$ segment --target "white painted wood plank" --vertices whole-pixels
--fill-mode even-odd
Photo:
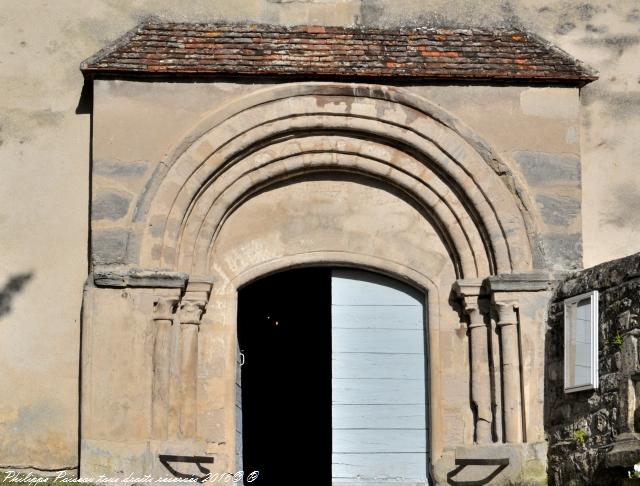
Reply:
[[[356,405],[334,404],[332,407],[332,421],[334,429],[361,428],[359,429],[370,428],[396,429],[411,428],[426,428],[427,424],[428,408],[424,405]]]
[[[421,429],[414,430],[410,429],[399,430],[397,429],[380,429],[376,430],[368,429],[334,429],[332,439],[332,450],[334,454],[349,453],[413,453],[426,452],[427,448],[426,429]]]
[[[347,269],[337,269],[332,272],[332,305],[422,305],[424,301],[423,295],[418,291],[400,282],[378,274]]]
[[[401,485],[403,480],[414,486],[418,481],[426,484],[427,457],[425,453],[398,453],[394,454],[332,454],[333,484],[350,479],[357,481],[357,484],[367,484],[362,481],[381,480],[385,479],[398,481]]]
[[[424,380],[425,376],[425,366],[423,354],[385,354],[353,353],[334,353],[332,361],[332,376],[335,378],[383,378]]]
[[[357,328],[404,329],[411,329],[423,331],[424,323],[423,306],[384,306],[380,305],[372,306],[357,306],[343,305],[343,306],[332,306],[332,320],[334,328],[346,327],[351,328]]]
[[[334,379],[332,382],[333,391],[332,404],[425,404],[426,400],[423,381],[415,380],[369,379]]]
[[[382,276],[351,270],[339,270],[332,273],[332,379],[333,483],[368,485],[367,479],[376,482],[387,479],[395,484],[426,484],[427,459],[428,415],[426,395],[424,319],[423,295],[409,287]]]
[[[332,333],[333,349],[334,353],[351,352],[386,353],[410,353],[423,355],[425,346],[424,339],[424,333],[419,330],[397,330],[391,331],[383,329],[354,329],[332,328]]]

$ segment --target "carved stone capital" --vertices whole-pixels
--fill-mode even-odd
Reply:
[[[453,290],[460,300],[463,306],[464,312],[469,319],[469,327],[470,329],[475,327],[486,326],[482,313],[481,298],[482,280],[478,279],[458,279],[453,286]]]
[[[180,313],[180,320],[181,324],[190,324],[199,325],[201,317],[204,312],[206,305],[206,301],[198,301],[184,300],[181,302]]]
[[[517,319],[516,310],[518,307],[518,300],[509,300],[507,301],[495,301],[495,306],[497,310],[498,315],[498,319],[497,324],[499,327],[511,325],[517,325]]]
[[[459,279],[454,282],[452,288],[453,292],[460,298],[473,297],[477,298],[482,292],[483,279]]]
[[[213,283],[210,279],[200,278],[190,278],[186,290],[185,294],[182,299],[180,306],[180,320],[181,324],[199,325],[203,314],[206,309]]]
[[[154,291],[153,314],[153,321],[166,320],[173,320],[177,309],[177,305],[180,299],[180,290],[176,289],[157,289]]]

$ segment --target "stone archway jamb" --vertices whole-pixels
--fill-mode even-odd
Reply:
[[[121,266],[98,266],[93,269],[93,281],[96,287],[111,288],[145,288],[153,290],[153,310],[150,318],[154,321],[153,332],[153,361],[151,434],[154,439],[185,438],[193,438],[196,434],[196,418],[197,407],[196,400],[197,378],[198,338],[199,327],[207,306],[213,285],[213,280],[207,277],[191,276],[182,272]],[[178,340],[179,357],[171,355],[172,340]],[[174,323],[179,325],[178,332],[170,332]]]
[[[465,316],[468,320],[471,355],[471,399],[476,409],[475,442],[477,446],[489,445],[493,440],[491,435],[492,403],[499,397],[494,397],[490,379],[490,371],[492,367],[492,359],[490,351],[490,337],[483,313],[483,303],[490,299],[491,307],[489,313],[497,318],[496,323],[500,331],[500,373],[502,384],[502,416],[494,419],[503,421],[502,437],[497,439],[507,443],[520,443],[527,442],[525,415],[524,380],[522,373],[522,351],[519,308],[524,293],[532,292],[553,291],[566,275],[561,272],[530,271],[526,272],[494,275],[483,279],[460,279],[455,282],[452,289],[463,307]]]

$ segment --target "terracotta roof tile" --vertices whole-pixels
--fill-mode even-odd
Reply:
[[[556,82],[582,85],[597,78],[594,72],[570,56],[531,33],[515,30],[405,28],[393,29],[304,26],[291,27],[252,24],[246,25],[173,23],[146,23],[140,25],[120,39],[80,65],[84,75],[240,75],[287,76],[317,78],[358,77],[418,80],[521,81]]]

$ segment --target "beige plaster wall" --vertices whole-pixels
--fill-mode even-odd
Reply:
[[[0,330],[0,466],[71,467],[76,464],[78,351],[80,303],[86,268],[90,116],[75,113],[83,83],[77,64],[151,14],[170,20],[247,20],[286,23],[373,24],[389,26],[399,24],[452,24],[501,25],[522,24],[599,70],[601,79],[585,88],[581,96],[584,262],[586,266],[638,251],[639,200],[636,189],[640,173],[634,169],[640,136],[640,62],[640,11],[636,1],[564,1],[370,0],[198,0],[193,2],[101,0],[88,2],[28,0],[20,2],[3,1],[0,11],[0,118],[0,288],[2,295]]]

